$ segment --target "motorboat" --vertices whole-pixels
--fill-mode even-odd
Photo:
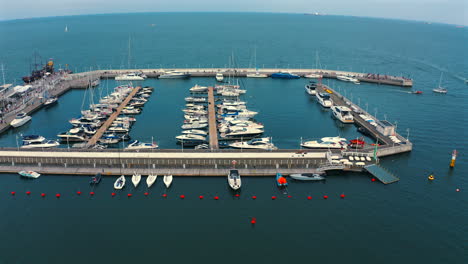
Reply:
[[[172,79],[189,78],[190,76],[190,74],[189,73],[185,73],[176,71],[166,71],[157,78],[162,79]]]
[[[99,184],[101,180],[102,176],[101,173],[98,173],[94,176],[93,176],[89,182],[90,184],[95,185]]]
[[[53,140],[45,140],[41,142],[23,142],[23,145],[20,147],[24,149],[39,148],[47,148],[56,147],[60,145],[61,144],[57,141]]]
[[[243,128],[230,132],[225,133],[221,133],[221,137],[224,138],[232,138],[251,137],[256,136],[261,134],[265,131],[263,129],[251,128],[246,127],[248,128]]]
[[[207,98],[205,97],[186,97],[185,100],[187,102],[202,103],[207,102]]]
[[[190,87],[190,92],[206,92],[208,89],[209,88],[205,86],[201,86],[197,84],[196,85],[191,88]]]
[[[115,79],[117,81],[142,81],[146,79],[135,73],[127,73],[129,74],[124,74],[116,76]]]
[[[316,79],[323,78],[323,76],[321,74],[312,73],[304,75],[305,78],[311,78]]]
[[[84,134],[79,134],[81,133],[75,134],[77,133],[72,133],[69,131],[65,132],[63,132],[57,135],[59,137],[61,141],[74,142],[81,142],[86,140],[84,136]]]
[[[333,104],[329,94],[327,93],[316,93],[316,97],[318,101],[323,107],[328,108],[332,106]]]
[[[299,75],[288,72],[277,72],[279,73],[275,73],[271,74],[271,78],[290,79],[299,79],[300,77]]]
[[[141,175],[136,173],[134,173],[132,177],[132,182],[135,188],[136,187],[137,187],[139,183],[141,180]]]
[[[305,85],[305,91],[310,95],[316,95],[316,88],[318,86],[314,83],[310,83]]]
[[[163,180],[164,183],[167,189],[168,188],[171,186],[173,180],[173,176],[171,175],[164,175]]]
[[[232,169],[229,171],[228,178],[227,176],[229,186],[234,190],[239,190],[237,189],[241,188],[241,178],[239,173],[238,170]]]
[[[146,182],[149,189],[153,184],[154,184],[157,179],[157,175],[149,174],[146,180]]]
[[[118,143],[121,139],[122,138],[112,133],[109,134],[103,134],[99,140],[100,143],[107,144],[114,144]]]
[[[358,138],[356,139],[350,140],[348,146],[349,148],[354,149],[360,149],[364,148],[365,144],[364,138],[360,138],[359,140]]]
[[[345,106],[333,106],[331,107],[332,113],[332,115],[337,119],[343,123],[354,123],[354,119],[352,114],[352,110],[349,108]]]
[[[336,137],[325,137],[318,141],[308,141],[301,143],[301,146],[306,148],[315,149],[343,149],[347,148],[347,144],[346,141],[348,141],[344,138]]]
[[[216,81],[221,82],[223,82],[224,78],[223,74],[221,73],[217,73],[215,77],[216,79]]]
[[[19,127],[23,125],[32,119],[31,117],[26,114],[27,113],[21,112],[23,113],[18,113],[15,118],[15,119],[12,120],[10,124],[13,127]]]
[[[185,144],[188,143],[201,143],[206,142],[206,137],[201,135],[191,134],[181,134],[183,135],[176,136],[177,141]]]
[[[419,95],[424,93],[421,91],[413,91],[409,93],[414,94],[418,94]]]
[[[123,108],[121,112],[123,114],[129,115],[133,115],[140,114],[141,113],[141,109],[133,107],[134,106],[128,106],[124,108]]]
[[[130,150],[143,149],[153,149],[158,148],[158,145],[155,143],[146,143],[140,142],[137,140],[135,140],[129,144],[126,149]]]
[[[188,129],[198,129],[205,128],[209,125],[206,123],[202,123],[195,121],[195,122],[187,124],[182,125],[181,128],[185,130]]]
[[[207,136],[208,133],[206,131],[197,129],[189,129],[191,130],[186,130],[182,131],[182,134],[192,134],[196,135]]]
[[[24,142],[34,143],[37,142],[42,142],[46,139],[42,136],[38,135],[25,135],[27,136],[22,136],[23,143]]]
[[[360,84],[359,80],[358,79],[353,77],[354,76],[341,75],[337,75],[336,77],[337,79],[342,81],[351,82],[355,84]]]
[[[256,149],[271,150],[275,150],[278,148],[271,142],[270,138],[256,138],[248,141],[236,142],[229,144],[230,147],[240,149]]]
[[[43,104],[45,106],[49,106],[54,104],[58,102],[58,98],[56,97],[51,97],[47,99],[46,100]]]
[[[124,175],[120,176],[115,182],[114,185],[114,189],[115,189],[119,190],[123,188],[125,185],[126,180]]]
[[[289,184],[288,183],[286,179],[282,174],[278,172],[277,174],[276,172],[276,183],[278,187],[285,187]]]
[[[23,177],[32,178],[38,178],[42,175],[34,171],[21,171],[17,173],[19,174],[19,175]]]
[[[288,175],[293,179],[295,180],[308,181],[316,181],[325,180],[326,178],[317,173],[303,173],[299,174],[292,174]]]

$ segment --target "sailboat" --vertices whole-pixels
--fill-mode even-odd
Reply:
[[[441,74],[439,82],[438,88],[433,89],[433,92],[444,94],[448,93],[447,92],[447,89],[442,87],[441,84],[443,73],[442,71]]]
[[[68,32],[68,28],[66,24],[66,26],[64,32]]]
[[[146,182],[149,189],[155,182],[157,178],[157,175],[153,175],[152,173],[150,174],[149,174],[146,180]]]
[[[42,104],[45,106],[49,106],[54,104],[58,102],[58,98],[57,97],[53,97],[49,94],[48,90],[46,90],[43,97],[45,98],[43,99],[46,99],[44,103]]]
[[[132,182],[135,187],[137,187],[141,179],[141,175],[136,173],[135,171],[132,177]]]
[[[246,75],[246,77],[251,78],[266,78],[269,76],[266,74],[261,74],[258,69],[256,59],[256,48],[255,46],[254,55],[254,59],[255,71],[256,69],[255,73],[250,73]]]
[[[163,180],[163,181],[166,186],[166,188],[169,188],[172,182],[173,178],[173,176],[171,175],[164,175]]]
[[[320,74],[314,73],[309,73],[311,74],[307,74],[303,77],[308,78],[320,78],[324,77]],[[318,51],[316,51],[316,63],[315,67],[317,71],[318,68]]]

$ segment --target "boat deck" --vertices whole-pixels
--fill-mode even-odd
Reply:
[[[385,184],[388,184],[393,183],[399,181],[399,178],[398,178],[390,172],[384,168],[376,164],[371,164],[373,165],[368,165],[363,168],[375,177],[380,181]]]
[[[124,107],[126,107],[129,102],[141,88],[141,86],[136,86],[132,91],[120,105],[116,110],[115,112],[111,114],[109,118],[106,121],[99,129],[93,137],[88,141],[86,145],[87,147],[95,145],[99,139],[100,139],[103,134],[109,127],[120,114]]]

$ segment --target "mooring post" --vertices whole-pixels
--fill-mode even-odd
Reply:
[[[216,162],[215,165],[215,169],[219,168],[218,167]]]
[[[41,163],[39,162],[38,161],[38,166],[41,167]]]
[[[306,166],[306,168],[309,168],[309,163],[307,163]]]
[[[67,167],[67,163],[64,163],[64,167],[66,168]]]
[[[13,160],[12,162],[12,166],[15,166],[15,164]]]
[[[96,163],[93,163],[94,168],[96,168]]]
[[[245,169],[249,168],[248,167],[247,163],[246,165],[245,163]]]
[[[186,164],[184,162],[183,167],[184,170],[186,168]]]
[[[155,169],[155,164],[152,164],[153,169]]]
[[[280,164],[276,163],[276,169],[279,169],[279,165]]]

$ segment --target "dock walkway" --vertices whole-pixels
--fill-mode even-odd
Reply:
[[[376,164],[372,164],[364,167],[365,170],[367,171],[383,183],[388,184],[399,181],[399,178],[398,178],[387,170],[380,166]]]
[[[109,118],[106,121],[99,129],[93,137],[87,142],[86,146],[89,147],[95,145],[99,139],[100,139],[103,134],[109,127],[120,114],[123,108],[126,107],[130,100],[134,97],[136,93],[140,90],[141,86],[136,86],[132,91],[125,99],[116,110],[115,112],[111,114]]]
[[[209,141],[210,149],[217,149],[219,148],[218,139],[218,135],[216,119],[215,103],[214,96],[214,89],[212,86],[208,87],[208,109],[209,129]]]

